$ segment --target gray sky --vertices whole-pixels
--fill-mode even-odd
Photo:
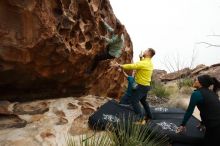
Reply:
[[[169,69],[165,66],[166,62],[171,62],[176,68],[175,61],[176,59],[180,63],[181,67],[190,66],[193,52],[195,52],[195,60],[193,65],[202,64],[210,65],[216,63],[220,63],[220,48],[212,47],[208,47],[204,44],[197,44],[197,42],[208,42],[220,45],[220,37],[207,36],[210,35],[220,35],[220,0],[110,0],[112,6],[115,14],[120,21],[124,24],[133,42],[134,56],[134,61],[138,61],[138,55],[140,51],[150,47],[154,48],[157,53],[153,60],[155,68],[164,69]]]

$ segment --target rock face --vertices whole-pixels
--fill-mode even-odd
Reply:
[[[9,111],[9,107],[11,103],[7,101],[0,101],[0,114],[8,114],[6,115],[11,114],[10,109]]]
[[[67,145],[66,142],[68,136],[73,136],[78,139],[81,138],[81,134],[93,134],[93,130],[89,129],[88,122],[88,117],[95,111],[103,104],[109,100],[106,98],[89,95],[88,96],[76,97],[71,97],[55,99],[47,99],[25,103],[11,103],[11,106],[15,109],[11,109],[11,111],[15,111],[19,106],[19,111],[26,111],[16,115],[0,115],[0,146],[62,146]],[[42,103],[47,103],[48,110],[44,112],[40,111],[35,105],[42,105]]]
[[[174,72],[166,74],[165,74],[160,77],[161,81],[170,81],[178,79],[184,77],[188,76],[190,73],[190,69],[188,68],[187,68]]]
[[[26,102],[28,103],[23,103],[15,104],[13,107],[13,113],[20,115],[27,114],[40,114],[45,112],[49,110],[48,104],[45,102],[37,102],[30,104],[32,103]]]
[[[189,77],[194,78],[200,75],[202,75],[207,74],[217,78],[219,81],[220,79],[220,63],[219,63],[208,66],[202,64],[197,66],[193,69],[186,68],[176,72],[168,73],[165,72],[161,70],[157,70],[153,71],[155,72],[153,78],[154,76],[154,80],[167,81],[172,81],[178,79],[182,77]]]
[[[115,70],[109,68],[109,64],[111,60],[106,60],[101,62],[92,74],[86,74],[86,71],[91,65],[95,55],[103,51],[106,46],[105,41],[101,40],[100,35],[109,37],[109,33],[105,30],[101,24],[102,17],[108,24],[114,28],[121,24],[116,23],[117,19],[114,14],[110,4],[108,0],[51,0],[53,1],[41,0],[37,1],[33,0],[25,0],[23,1],[11,0],[0,1],[0,89],[1,99],[11,94],[20,95],[37,92],[42,93],[46,93],[51,91],[55,95],[62,94],[70,92],[76,95],[81,95],[87,93],[107,96],[118,97],[122,91],[122,86],[126,79],[119,73]],[[125,41],[125,46],[121,57],[115,60],[121,63],[127,63],[131,62],[132,56],[132,44],[128,34],[124,31]]]
[[[220,64],[213,64],[215,65],[211,65],[208,69],[203,70],[198,73],[198,75],[208,74],[214,77],[216,77],[220,82]]]
[[[197,66],[191,71],[191,76],[199,75],[197,74],[200,72],[206,70],[210,69],[209,68],[208,66],[202,64]]]
[[[25,126],[27,125],[25,124],[27,124],[25,120],[21,119],[16,115],[11,114],[11,115],[0,114],[0,131],[1,129],[10,128],[21,128]]]
[[[153,71],[152,80],[155,81],[159,81],[160,80],[160,76],[161,77],[167,74],[168,73],[164,70],[154,69]]]

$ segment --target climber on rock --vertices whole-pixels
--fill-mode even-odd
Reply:
[[[155,51],[151,48],[150,48],[144,52],[143,55],[143,60],[142,58],[139,62],[131,64],[125,64],[123,65],[116,63],[111,66],[115,67],[119,67],[126,70],[134,70],[136,71],[135,76],[135,81],[137,84],[137,86],[135,90],[132,90],[131,99],[130,97],[131,104],[133,108],[135,113],[138,115],[139,119],[139,121],[137,121],[137,124],[145,124],[146,122],[146,120],[148,120],[152,119],[152,115],[148,104],[146,100],[147,94],[147,93],[150,89],[150,84],[153,71],[153,64],[151,60],[151,58],[155,55]],[[145,110],[145,115],[143,112],[139,103],[139,100],[143,106]]]
[[[123,36],[124,29],[124,25],[121,25],[117,20],[116,28],[115,30],[110,26],[102,19],[101,20],[105,28],[108,32],[112,34],[110,39],[104,36],[99,37],[107,42],[107,46],[102,52],[98,54],[94,57],[93,62],[89,70],[87,71],[90,73],[94,71],[100,61],[104,60],[109,59],[119,58],[121,56],[123,47],[124,47],[124,34]]]

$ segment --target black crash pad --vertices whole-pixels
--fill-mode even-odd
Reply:
[[[155,119],[183,119],[185,112],[183,109],[178,108],[174,108],[160,107],[152,107],[150,109],[154,120]]]
[[[185,112],[183,109],[179,108],[158,107],[150,107],[150,110],[152,114],[153,119],[183,119]],[[121,104],[119,105],[125,107],[123,108],[127,108],[131,110],[132,110],[134,109],[130,106],[132,105],[127,105]],[[142,108],[143,112],[145,111]]]
[[[94,113],[90,116],[88,122],[90,127],[94,129],[105,129],[107,124],[109,123],[109,122],[114,124],[115,123],[119,122],[120,119],[123,118],[127,119],[132,116],[136,116],[135,115],[134,111],[130,108],[126,108],[125,106],[122,106],[115,101],[116,100],[112,100],[107,102],[103,105]]]
[[[170,139],[175,145],[173,146],[180,146],[184,144],[189,144],[189,146],[197,146],[197,144],[201,144],[204,134],[197,129],[196,126],[199,122],[199,120],[192,116],[186,125],[187,129],[186,133],[181,134],[177,134],[175,133],[176,129],[180,124],[184,115],[184,110],[176,108],[167,108],[167,110],[160,110],[159,111],[157,107],[152,107],[151,110],[154,118],[151,121],[151,127],[149,127],[157,133],[154,134],[162,134],[167,135]],[[88,122],[90,127],[96,129],[105,129],[107,123],[117,123],[122,117],[126,119],[125,120],[129,118],[129,116],[135,116],[133,109],[129,106],[122,105],[118,104],[115,100],[112,100],[107,102],[103,105],[94,113],[89,117],[89,121]]]
[[[199,130],[196,126],[198,125],[199,121],[199,120],[192,116],[189,120],[186,126],[186,132],[179,134],[176,133],[176,131],[178,127],[181,123],[182,119],[162,119],[152,120],[151,122],[152,130],[156,127],[156,133],[159,134],[167,135],[173,143],[190,144],[198,145],[199,144],[203,141],[204,133],[200,131]]]
[[[150,109],[152,113],[158,114],[156,113],[161,114],[162,113],[166,114],[170,114],[174,113],[179,114],[184,114],[185,112],[183,109],[179,108],[175,108],[161,107],[151,107]]]

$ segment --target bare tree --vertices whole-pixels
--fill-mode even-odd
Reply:
[[[195,55],[197,54],[196,47],[194,47],[194,50],[193,48],[191,59],[189,61],[183,60],[180,59],[184,57],[181,57],[179,53],[174,54],[176,55],[169,56],[165,56],[163,61],[161,61],[161,62],[169,72],[177,72],[183,69],[188,67],[188,68],[192,69],[194,67],[196,59],[197,56]]]
[[[161,62],[169,72],[176,72],[177,76],[177,80],[176,78],[177,83],[177,87],[180,89],[182,88],[182,84],[181,84],[183,80],[187,78],[188,74],[186,72],[186,75],[182,75],[181,72],[184,68],[187,68],[192,69],[194,66],[196,58],[196,48],[194,47],[191,58],[189,61],[183,60],[180,59],[184,57],[181,57],[179,53],[178,53],[175,55],[171,57],[167,56],[163,58],[165,59]]]
[[[212,47],[220,47],[220,45],[210,43],[206,42],[199,42],[196,44],[206,44],[207,46],[207,48]]]
[[[220,48],[220,44],[215,44],[207,42],[199,42],[196,44],[203,44],[207,45],[207,48],[211,47],[215,47]],[[212,34],[214,35],[208,35],[208,37],[220,37],[220,35]]]

